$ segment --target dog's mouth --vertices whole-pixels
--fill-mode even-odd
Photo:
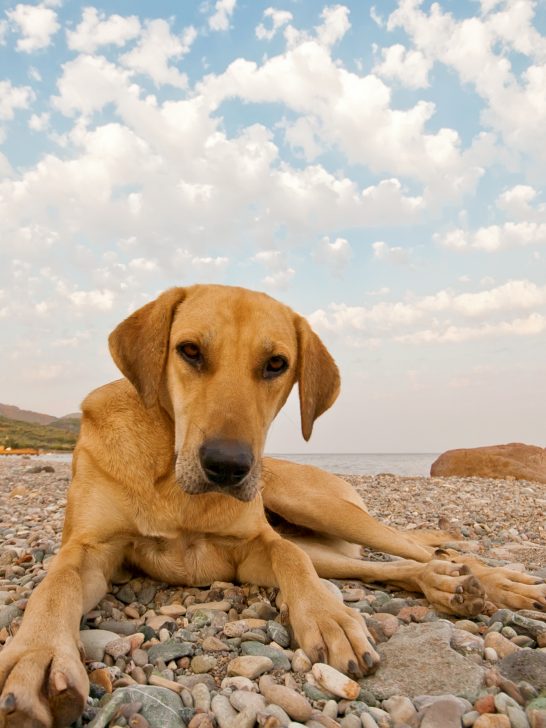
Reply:
[[[176,459],[175,470],[176,480],[184,492],[193,495],[212,493],[219,493],[233,497],[240,501],[245,502],[253,500],[259,491],[260,475],[260,462],[255,463],[248,474],[237,483],[223,482],[215,482],[207,476],[197,459],[179,451]]]

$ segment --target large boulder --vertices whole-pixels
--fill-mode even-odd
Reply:
[[[449,476],[495,478],[501,479],[510,478],[541,482],[546,484],[546,449],[540,447],[518,443],[465,449],[449,450],[438,457],[431,467],[431,476],[449,477]]]

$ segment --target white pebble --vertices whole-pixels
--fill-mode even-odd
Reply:
[[[312,668],[312,674],[320,685],[333,694],[346,699],[351,700],[356,699],[360,692],[360,685],[329,665],[322,663],[315,663]]]
[[[237,712],[231,705],[229,700],[225,696],[219,695],[215,695],[212,699],[211,705],[212,711],[220,728],[230,728],[232,721],[237,717]]]

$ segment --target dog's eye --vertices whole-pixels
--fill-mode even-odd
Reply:
[[[273,378],[283,373],[288,367],[288,362],[283,356],[277,355],[270,358],[266,363],[264,368],[263,373],[264,378],[268,379]]]
[[[183,358],[189,363],[194,365],[202,363],[202,356],[201,351],[198,345],[194,343],[190,342],[185,342],[187,343],[180,344],[176,347],[179,354]]]

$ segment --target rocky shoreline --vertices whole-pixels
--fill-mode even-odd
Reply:
[[[535,611],[515,613],[505,609],[467,621],[436,614],[419,596],[349,581],[330,582],[340,598],[364,614],[383,660],[377,673],[355,683],[324,665],[311,666],[305,654],[291,643],[290,632],[276,604],[275,590],[219,582],[206,589],[171,587],[129,574],[81,622],[92,692],[79,725],[94,728],[131,726],[135,728],[251,728],[256,724],[270,728],[305,725],[309,728],[437,728],[543,728],[546,724],[546,613]],[[546,486],[535,482],[465,478],[409,478],[385,474],[377,476],[347,476],[377,518],[401,528],[443,527],[465,538],[452,544],[462,550],[546,576]],[[0,464],[0,647],[17,629],[33,587],[40,582],[59,546],[71,465],[20,458],[3,458]]]

